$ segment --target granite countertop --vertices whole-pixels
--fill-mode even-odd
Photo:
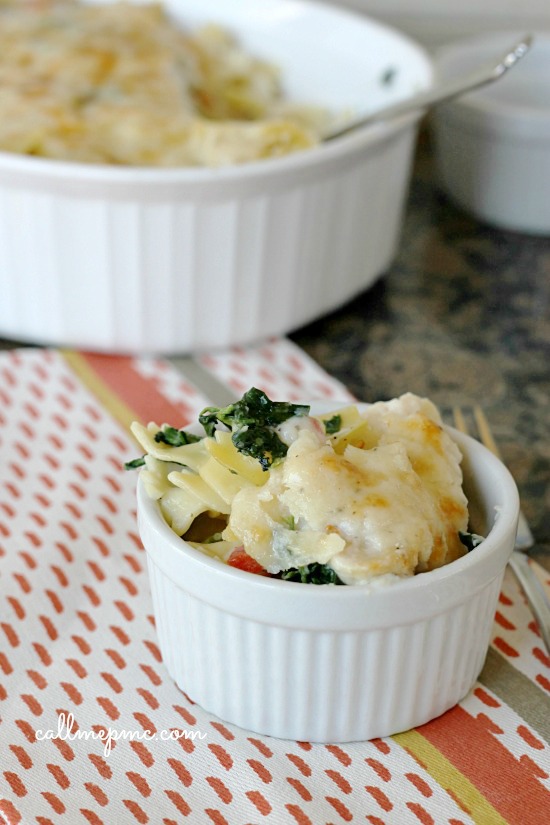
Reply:
[[[338,311],[294,333],[291,338],[359,398],[369,401],[390,398],[408,390],[429,397],[442,408],[482,406],[503,456],[519,486],[523,509],[537,540],[537,552],[550,570],[550,239],[489,228],[457,209],[436,187],[428,138],[423,137],[419,146],[399,251],[391,268],[377,284]]]

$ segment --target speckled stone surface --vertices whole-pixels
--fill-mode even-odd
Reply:
[[[539,545],[538,553],[550,553],[550,239],[497,230],[482,224],[455,208],[436,187],[428,140],[423,137],[416,162],[399,251],[392,267],[377,284],[340,310],[294,333],[291,337],[325,369],[346,384],[357,397],[369,401],[390,398],[408,390],[431,398],[442,408],[482,406],[503,455],[518,484],[525,513]]]

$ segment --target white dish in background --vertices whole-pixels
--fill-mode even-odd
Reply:
[[[387,736],[425,723],[452,707],[469,692],[483,666],[504,571],[514,545],[519,506],[518,490],[508,471],[494,455],[473,439],[449,429],[464,454],[465,491],[469,500],[472,528],[486,535],[484,542],[461,559],[428,573],[423,573],[384,588],[304,584],[270,579],[230,567],[183,542],[164,521],[158,503],[149,498],[138,481],[138,523],[147,558],[159,645],[168,673],[193,701],[224,720],[258,733],[292,739],[326,742],[355,741]],[[333,405],[313,403],[313,413],[329,412]]]
[[[432,115],[438,175],[442,187],[458,205],[483,220],[502,228],[550,236],[550,66],[550,32],[536,32],[531,50],[506,76],[484,88],[435,109]],[[444,77],[452,76],[485,59],[491,59],[525,32],[514,31],[481,36],[441,49],[435,59],[437,72]]]
[[[87,165],[0,153],[0,335],[25,341],[120,353],[171,353],[229,346],[287,332],[339,306],[372,283],[390,264],[398,242],[418,115],[411,115],[396,123],[379,125],[290,157],[218,169],[155,169]],[[421,47],[397,32],[371,20],[319,4],[297,0],[231,0],[171,0],[165,4],[187,26],[213,20],[236,32],[243,45],[280,66],[289,97],[303,102],[359,111],[384,105],[432,84],[432,63]],[[396,70],[393,84],[380,81],[387,69]]]

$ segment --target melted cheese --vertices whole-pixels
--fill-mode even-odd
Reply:
[[[409,576],[447,563],[465,552],[457,531],[467,529],[467,503],[463,492],[459,449],[443,429],[437,409],[429,401],[407,394],[398,399],[373,405],[362,414],[369,434],[367,447],[361,447],[348,443],[342,453],[336,452],[330,440],[321,442],[318,433],[307,429],[298,431],[285,460],[271,470],[268,482],[261,488],[249,487],[237,493],[233,501],[226,538],[242,543],[246,551],[271,572],[316,562],[329,564],[346,584],[361,584],[386,575]]]

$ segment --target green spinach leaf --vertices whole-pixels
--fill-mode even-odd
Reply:
[[[459,537],[461,541],[466,547],[468,552],[470,552],[478,546],[484,539],[484,537],[474,533],[468,532],[463,532],[459,531]]]
[[[200,437],[181,429],[179,430],[170,426],[165,426],[155,434],[154,438],[155,442],[167,444],[167,445],[177,447],[182,446],[200,441]]]
[[[285,421],[294,416],[307,416],[310,410],[309,406],[282,402],[274,402],[262,391],[253,387],[245,393],[239,401],[224,408],[208,407],[201,412],[199,420],[208,436],[213,436],[219,424],[225,425],[231,432],[233,444],[242,453],[258,460],[264,470],[268,470],[276,460],[285,456],[289,447],[276,434],[276,428]]]
[[[302,583],[319,584],[329,584],[342,585],[344,584],[334,571],[327,565],[316,563],[312,563],[308,565],[290,569],[285,571],[280,574],[281,579],[289,581],[297,581]]]
[[[327,435],[331,435],[337,433],[341,428],[342,422],[342,418],[340,414],[336,414],[329,419],[324,421],[325,431]]]

